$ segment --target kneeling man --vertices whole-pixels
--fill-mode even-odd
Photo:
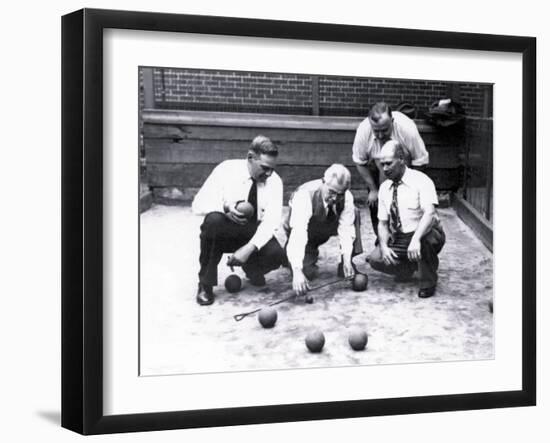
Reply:
[[[359,213],[355,208],[353,196],[350,191],[351,178],[349,170],[341,164],[334,164],[325,171],[323,179],[314,180],[301,185],[293,194],[289,203],[289,213],[284,225],[288,238],[286,249],[288,260],[292,270],[293,278],[293,288],[298,296],[307,293],[309,281],[316,276],[319,246],[328,241],[331,236],[338,235],[340,242],[340,251],[341,259],[338,269],[338,274],[343,277],[352,277],[355,272],[352,256],[362,253],[362,248],[359,228],[360,224]]]
[[[391,140],[384,144],[379,155],[379,161],[387,180],[382,183],[379,190],[378,231],[379,244],[367,259],[374,269],[396,276],[396,281],[408,281],[417,269],[420,289],[417,295],[422,298],[430,297],[435,294],[439,261],[438,256],[445,242],[445,236],[435,209],[438,203],[434,182],[425,174],[407,167],[403,148],[397,141]]]
[[[194,214],[206,214],[201,226],[200,241],[200,261],[199,282],[196,300],[200,305],[211,305],[214,301],[213,286],[217,285],[217,267],[224,252],[234,252],[227,264],[241,266],[252,284],[258,286],[265,285],[265,274],[286,262],[284,251],[274,236],[275,230],[279,227],[282,213],[283,186],[280,178],[274,170],[278,154],[277,148],[267,137],[257,136],[251,143],[246,159],[227,160],[219,164],[207,179],[195,197],[192,206]],[[249,220],[236,208],[241,201],[248,201],[255,210]]]

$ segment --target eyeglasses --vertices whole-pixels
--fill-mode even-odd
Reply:
[[[327,186],[328,193],[330,196],[343,197],[345,196],[345,192],[347,191],[339,192],[338,192],[331,188]]]

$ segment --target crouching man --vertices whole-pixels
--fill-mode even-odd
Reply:
[[[406,281],[411,279],[414,272],[418,271],[419,288],[418,297],[425,298],[433,296],[436,289],[439,260],[438,255],[445,242],[445,236],[435,209],[438,203],[434,182],[425,173],[407,168],[404,148],[397,141],[391,140],[384,144],[379,155],[379,161],[387,180],[382,183],[379,190],[378,227],[379,244],[369,256],[368,260],[373,269],[396,276],[396,281]]]
[[[213,287],[217,285],[217,268],[223,253],[234,252],[227,264],[234,266],[241,266],[252,284],[258,286],[265,285],[265,274],[286,262],[286,257],[283,249],[274,236],[275,230],[279,227],[282,213],[283,185],[275,170],[278,153],[277,147],[266,137],[258,136],[252,141],[245,159],[226,160],[218,165],[207,179],[195,197],[191,208],[195,214],[205,215],[200,234],[200,261],[199,281],[196,300],[199,305],[211,305],[215,298]],[[248,201],[254,210],[248,219],[238,208],[239,202]]]
[[[342,277],[352,277],[355,273],[352,257],[362,252],[362,248],[359,228],[360,224],[359,213],[355,208],[353,196],[349,190],[351,182],[350,170],[339,164],[333,164],[324,172],[324,178],[311,181],[300,186],[291,197],[289,204],[289,213],[284,223],[288,238],[286,249],[289,264],[292,270],[293,288],[297,295],[304,295],[309,288],[309,281],[317,276],[317,262],[319,254],[319,246],[327,242],[331,236],[338,235],[340,243],[340,262],[338,268],[338,275]]]

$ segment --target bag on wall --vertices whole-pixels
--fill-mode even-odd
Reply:
[[[442,99],[435,102],[430,106],[426,116],[428,122],[433,125],[441,127],[447,127],[456,125],[463,122],[465,117],[465,112],[462,105],[449,98],[445,99]]]

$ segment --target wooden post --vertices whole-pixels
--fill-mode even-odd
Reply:
[[[154,109],[155,105],[154,94],[154,85],[153,68],[143,68],[143,79],[144,101],[144,109]]]
[[[492,212],[491,208],[492,196],[493,169],[493,155],[492,136],[490,142],[492,143],[487,143],[487,151],[488,149],[487,158],[487,179],[486,183],[485,210],[485,216],[487,220],[492,222]]]
[[[312,84],[312,115],[317,116],[321,115],[320,114],[319,83],[319,76],[313,75],[315,76],[311,76]]]

